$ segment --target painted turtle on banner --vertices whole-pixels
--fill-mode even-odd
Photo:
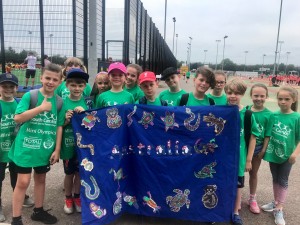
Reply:
[[[161,119],[165,124],[165,130],[167,133],[168,129],[173,129],[175,127],[179,127],[179,124],[175,122],[175,115],[174,113],[170,113],[168,110],[166,113],[166,116],[165,117],[161,117]]]
[[[140,123],[144,126],[145,129],[147,129],[149,124],[153,126],[154,124],[153,122],[155,113],[153,112],[145,112],[144,110],[143,115],[140,121],[137,122]]]
[[[190,195],[190,191],[189,189],[185,189],[184,192],[182,190],[178,189],[174,189],[173,192],[178,193],[174,196],[167,196],[166,201],[166,203],[170,206],[171,210],[171,211],[175,212],[179,212],[181,207],[183,207],[185,204],[188,210],[189,209],[190,201],[188,198],[189,193]]]

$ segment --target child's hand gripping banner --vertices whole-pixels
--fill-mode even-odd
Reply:
[[[76,140],[81,179],[82,225],[100,225],[110,223],[124,213],[198,221],[213,221],[218,222],[231,220],[237,189],[237,173],[239,157],[240,119],[237,107],[223,106],[191,107],[167,107],[140,105],[118,105],[114,107],[110,107],[75,115],[72,120],[73,129]]]

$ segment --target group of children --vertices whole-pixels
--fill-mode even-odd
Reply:
[[[249,92],[254,104],[245,107],[240,103],[247,89],[246,83],[239,79],[226,80],[226,75],[221,71],[214,71],[203,67],[198,69],[194,78],[194,90],[188,93],[180,88],[180,76],[175,68],[168,68],[163,71],[162,78],[169,88],[157,95],[158,85],[155,74],[150,71],[142,72],[142,68],[135,64],[125,65],[118,62],[110,64],[108,71],[97,74],[93,88],[88,85],[89,75],[80,59],[72,57],[67,60],[62,71],[58,65],[48,64],[43,70],[41,77],[42,86],[39,90],[26,92],[19,103],[14,98],[18,84],[17,78],[12,74],[0,74],[0,83],[1,141],[0,158],[1,171],[0,196],[6,167],[9,162],[13,195],[13,212],[12,225],[22,225],[22,206],[33,206],[31,199],[25,194],[31,179],[32,168],[34,172],[34,209],[30,219],[48,224],[53,224],[57,222],[57,218],[43,209],[46,173],[50,171],[50,166],[62,158],[65,176],[64,181],[65,200],[64,211],[68,215],[75,211],[81,212],[79,165],[75,150],[74,136],[70,122],[74,113],[79,113],[90,108],[99,108],[122,104],[145,104],[161,106],[189,106],[234,105],[239,107],[241,121],[240,138],[240,154],[238,175],[237,194],[232,220],[233,224],[239,225],[243,224],[239,211],[241,207],[241,190],[244,186],[244,172],[250,172],[249,187],[250,185],[249,206],[250,212],[261,213],[256,200],[257,176],[262,158],[269,162],[273,180],[274,201],[261,207],[265,211],[273,211],[276,225],[284,225],[283,209],[288,187],[288,178],[291,168],[300,152],[300,115],[297,111],[298,92],[290,87],[283,87],[279,89],[277,96],[279,111],[274,113],[267,109],[264,104],[268,96],[268,88],[262,84],[254,84]],[[0,221],[4,221],[5,217],[0,203]],[[20,128],[15,137],[15,128],[17,123]],[[211,93],[205,94],[211,88]],[[92,100],[92,104],[87,103]]]

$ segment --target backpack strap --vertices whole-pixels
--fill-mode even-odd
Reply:
[[[38,93],[39,89],[33,89],[35,90],[30,90],[30,102],[29,109],[31,109],[35,108],[38,101]]]
[[[252,111],[248,109],[246,109],[244,120],[244,136],[247,150],[248,148],[251,135],[251,127],[252,123],[251,119],[252,115]]]
[[[187,104],[189,96],[189,93],[184,93],[186,94],[182,94],[180,101],[179,106],[185,106]]]
[[[62,107],[63,102],[62,98],[58,95],[56,93],[56,102],[57,112],[59,113]]]
[[[88,109],[92,109],[93,103],[93,98],[95,97],[91,96],[85,96],[84,99],[85,103],[88,108]]]
[[[145,96],[141,97],[139,100],[139,104],[147,104],[147,100]]]
[[[208,97],[209,103],[211,105],[215,105],[215,102],[212,98]]]

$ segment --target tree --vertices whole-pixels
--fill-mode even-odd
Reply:
[[[230,71],[236,71],[237,65],[232,61],[228,58],[225,58],[224,61],[224,65],[223,63],[224,67],[223,65],[223,70]],[[221,69],[222,67],[223,60],[221,63]],[[219,66],[218,68],[220,68]]]

